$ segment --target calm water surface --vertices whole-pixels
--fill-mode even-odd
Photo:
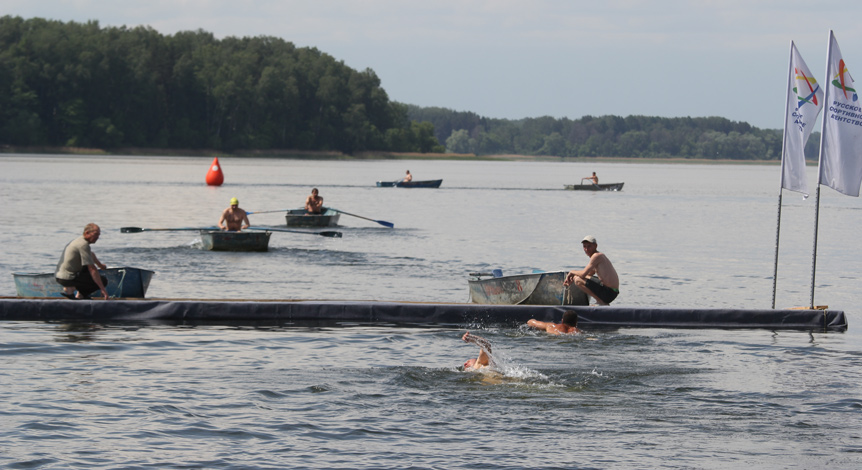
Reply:
[[[520,329],[466,324],[463,328],[341,324],[263,325],[75,324],[0,321],[0,467],[13,468],[716,468],[860,468],[862,462],[862,336],[856,330],[862,262],[857,240],[862,228],[861,200],[822,190],[815,303],[846,311],[851,328],[846,333],[752,330],[613,329],[559,339]],[[467,301],[466,273],[500,268],[509,273],[581,267],[586,259],[577,241],[593,233],[623,277],[619,305],[770,308],[778,179],[778,166],[402,161],[326,162],[222,158],[227,183],[216,189],[203,184],[210,158],[13,157],[0,156],[0,196],[8,209],[1,214],[0,295],[15,295],[11,272],[51,272],[64,245],[93,220],[104,230],[93,250],[107,263],[156,270],[149,297]],[[250,212],[299,207],[312,187],[318,187],[328,206],[395,224],[396,229],[342,215],[342,239],[274,232],[268,253],[215,253],[201,250],[195,232],[119,233],[119,227],[193,227],[214,225],[231,196]],[[777,300],[781,308],[809,303],[814,200],[785,192]],[[477,350],[458,339],[467,328],[491,339],[500,362],[498,374],[462,373],[456,367]],[[594,171],[605,182],[626,182],[620,193],[582,194],[561,189]],[[439,190],[375,188],[374,181],[398,179],[408,167],[417,179],[445,179]],[[278,227],[284,221],[278,213],[251,215],[254,225]]]

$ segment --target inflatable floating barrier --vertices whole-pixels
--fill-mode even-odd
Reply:
[[[1,297],[0,302],[0,320],[26,321],[139,322],[209,323],[265,323],[284,324],[306,322],[344,322],[453,325],[494,325],[517,326],[532,318],[543,321],[559,322],[564,312],[572,310],[579,314],[579,326],[586,328],[647,327],[674,328],[738,328],[793,329],[831,331],[845,331],[848,326],[844,311],[798,309],[762,310],[715,308],[613,307],[525,305],[495,305],[452,303],[425,303],[370,301],[258,300],[181,300],[166,299],[76,300],[40,298]]]

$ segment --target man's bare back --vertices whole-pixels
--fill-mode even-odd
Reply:
[[[592,236],[587,236],[581,241],[584,252],[590,259],[587,265],[581,270],[573,270],[568,273],[564,282],[565,287],[573,284],[588,295],[595,298],[602,305],[606,305],[613,301],[619,293],[619,276],[608,258],[603,253],[598,252],[596,239]],[[598,294],[587,286],[592,283]],[[594,275],[599,281],[593,279]]]
[[[606,255],[600,252],[595,252],[590,258],[589,262],[585,268],[585,270],[590,270],[601,279],[603,285],[607,287],[618,289],[620,284],[618,274]]]

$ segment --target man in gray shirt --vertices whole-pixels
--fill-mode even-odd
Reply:
[[[65,248],[55,272],[55,278],[60,285],[64,287],[62,295],[71,299],[88,299],[90,295],[97,290],[101,292],[103,299],[108,300],[108,295],[106,288],[107,278],[99,273],[98,269],[106,269],[106,265],[100,262],[94,253],[90,250],[90,245],[96,242],[100,236],[100,229],[98,225],[91,223],[84,227],[83,235],[69,243]],[[77,289],[77,296],[73,293]]]

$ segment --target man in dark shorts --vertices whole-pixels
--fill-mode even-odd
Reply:
[[[594,236],[588,235],[581,241],[584,252],[590,259],[587,265],[581,270],[571,270],[563,283],[567,286],[574,284],[589,296],[594,297],[599,305],[608,305],[618,296],[620,283],[618,275],[610,261],[605,254],[597,251],[597,242]]]
[[[90,295],[98,289],[101,293],[105,301],[109,298],[106,290],[107,278],[99,273],[98,269],[106,269],[106,265],[100,262],[96,256],[90,249],[90,245],[96,242],[100,236],[100,229],[98,225],[91,223],[85,226],[82,236],[72,241],[66,246],[55,271],[55,279],[64,288],[62,295],[70,299],[88,299]],[[77,289],[77,295],[73,292]]]

